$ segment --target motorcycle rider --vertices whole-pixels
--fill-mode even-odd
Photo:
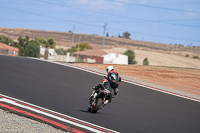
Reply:
[[[117,95],[117,93],[119,89],[119,82],[121,82],[121,78],[118,73],[119,72],[114,71],[114,70],[113,66],[108,66],[106,69],[107,75],[106,80],[107,78],[109,82],[112,89],[113,87],[114,91],[114,95]]]
[[[89,100],[90,104],[89,106],[91,107],[94,103],[94,99],[95,99],[97,95],[99,90],[102,89],[103,90],[108,89],[109,91],[110,86],[109,81],[107,79],[103,79],[101,83],[94,87],[93,88],[92,94],[89,99],[90,101]],[[104,103],[104,107],[109,101],[109,100],[105,100]]]

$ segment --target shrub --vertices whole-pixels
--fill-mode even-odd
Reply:
[[[149,65],[148,59],[146,57],[143,61],[143,65]]]
[[[197,56],[193,56],[194,59],[199,59],[199,57]]]
[[[133,64],[137,64],[137,60],[136,62],[134,59]]]
[[[67,51],[68,50],[65,50],[62,48],[58,49],[55,49],[55,52],[60,55],[66,55]]]
[[[129,49],[130,50],[128,50],[123,54],[128,56],[128,64],[137,64],[137,62],[133,60],[135,60],[135,55],[134,51],[133,51]]]
[[[32,41],[28,43],[25,49],[25,56],[34,57],[35,57],[39,58],[40,50],[40,44],[36,41]]]
[[[189,57],[188,53],[186,56],[185,54],[185,57]]]

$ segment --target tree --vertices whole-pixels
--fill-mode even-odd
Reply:
[[[39,58],[40,50],[40,44],[36,41],[32,41],[28,43],[25,49],[25,56],[34,57],[35,57]]]
[[[9,42],[11,46],[14,46],[15,45],[14,41],[10,38],[5,36],[1,36],[0,34],[0,42],[1,42],[5,44],[9,45]]]
[[[109,37],[109,34],[107,32],[106,37]]]
[[[87,49],[92,49],[92,47],[88,44],[90,43],[82,43],[78,44],[74,47],[71,48],[72,53],[73,52],[78,51],[79,48],[79,51],[83,51]]]
[[[18,39],[18,41],[21,47],[25,46],[24,45],[24,39],[22,37],[21,39],[21,35]]]
[[[41,45],[46,48],[55,48],[56,44],[56,43],[54,39],[55,38],[51,38],[53,37],[47,39],[47,40],[43,37],[37,37],[39,38],[35,38],[35,42],[36,41]]]
[[[68,50],[65,50],[62,48],[58,49],[55,49],[56,53],[60,55],[66,55],[67,51]]]
[[[137,62],[135,60],[135,55],[134,51],[129,49],[130,50],[128,50],[123,54],[126,55],[128,56],[128,64],[137,64]]]
[[[35,42],[36,41],[41,45],[46,48],[50,45],[48,44],[47,40],[43,37],[37,37],[39,38],[35,38]]]
[[[26,36],[24,40],[26,43],[26,45],[29,41],[30,37],[28,36]]]
[[[27,45],[31,42],[29,41],[30,37],[28,36],[26,36],[24,40],[21,36],[18,38],[19,45],[15,43],[15,44],[17,47],[18,49],[19,47],[19,55],[22,56],[27,56],[26,53],[27,55],[26,49]]]
[[[122,38],[123,37],[119,34],[118,33],[118,38]]]
[[[148,59],[146,57],[143,61],[143,65],[149,65]]]
[[[55,48],[56,44],[55,40],[53,39],[55,38],[48,38],[47,41],[49,45],[50,48]]]
[[[123,34],[123,38],[129,39],[131,38],[129,38],[131,34],[127,32],[124,32]]]
[[[48,60],[46,59],[48,59],[48,55],[49,53],[47,49],[45,50],[44,59]]]

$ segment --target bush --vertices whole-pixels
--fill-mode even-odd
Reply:
[[[93,49],[90,45],[89,43],[79,43],[81,44],[77,44],[77,45],[72,47],[72,48],[67,50],[68,53],[69,51],[71,55],[72,53],[78,51],[79,48],[79,51],[85,51],[83,50]]]
[[[199,59],[199,57],[197,56],[193,56],[194,59]]]
[[[133,64],[137,64],[137,61],[133,61]]]
[[[39,58],[40,50],[40,44],[39,43],[35,41],[32,41],[28,43],[25,49],[25,56],[34,57],[35,57]]]
[[[38,37],[34,39],[36,40],[34,41],[36,41],[41,45],[46,48],[55,48],[56,44],[55,40],[53,40],[55,39],[51,37],[51,38],[46,39],[43,37]]]
[[[134,51],[133,51],[129,49],[130,50],[128,50],[123,54],[128,56],[128,64],[137,64],[137,62],[135,60],[135,55]]]
[[[143,65],[149,65],[148,59],[146,57],[143,61]]]
[[[56,53],[60,55],[66,55],[67,52],[68,51],[61,48],[59,49],[55,49]]]
[[[185,54],[185,57],[189,57],[188,53],[186,56]]]

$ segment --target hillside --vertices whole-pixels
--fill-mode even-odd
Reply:
[[[31,38],[42,37],[48,38],[53,37],[55,38],[55,40],[59,46],[60,45],[71,46],[72,38],[72,33],[59,32],[53,31],[45,31],[39,30],[25,29],[21,29],[13,28],[15,29],[5,28],[0,28],[0,34],[3,35],[7,36],[15,40],[16,41],[19,36],[23,37],[28,36]],[[149,50],[174,51],[184,51],[191,52],[191,48],[177,45],[171,45],[158,43],[150,42],[135,40],[121,38],[111,37],[106,37],[105,41],[105,45],[116,46],[129,46],[141,48],[145,50]],[[76,43],[81,42],[87,42],[91,44],[95,44],[102,45],[102,40],[103,40],[101,36],[95,35],[79,34],[75,34],[74,38],[74,42]]]
[[[183,67],[196,68],[200,68],[200,60],[196,59],[192,59],[193,56],[196,55],[200,57],[200,47],[197,48],[193,47],[186,47],[179,45],[175,45],[165,44],[150,42],[134,40],[121,38],[111,37],[106,37],[105,40],[105,44],[104,49],[107,53],[112,52],[117,53],[115,52],[123,53],[128,49],[133,49],[135,52],[136,56],[136,60],[140,66],[142,63],[143,59],[147,57],[151,65],[166,66]],[[72,46],[72,33],[59,32],[53,31],[45,31],[39,30],[25,29],[21,29],[13,28],[15,29],[5,28],[0,28],[0,35],[3,35],[9,37],[15,41],[16,41],[19,36],[23,37],[28,36],[32,39],[36,38],[37,37],[43,37],[47,38],[54,37],[55,40],[57,44],[56,48],[62,48],[66,49]],[[79,34],[75,34],[74,37],[74,45],[75,45],[82,42],[88,42],[93,48],[94,49],[101,49],[102,47],[102,42],[103,38],[101,36],[95,35]],[[185,56],[187,54],[191,56],[187,58]]]

